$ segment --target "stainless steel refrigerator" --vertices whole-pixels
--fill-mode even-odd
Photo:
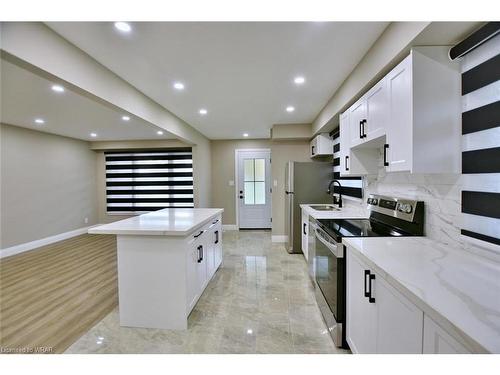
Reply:
[[[285,232],[287,240],[286,244],[286,248],[289,253],[301,253],[301,211],[300,204],[311,204],[332,203],[332,197],[327,194],[328,184],[333,178],[333,167],[331,162],[297,162],[289,161],[286,166],[285,177]]]

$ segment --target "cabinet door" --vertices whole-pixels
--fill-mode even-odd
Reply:
[[[361,123],[366,119],[366,103],[365,99],[361,99],[352,106],[349,110],[350,132],[350,146],[352,147],[364,142]]]
[[[424,321],[423,354],[459,354],[470,353],[470,351],[461,343],[454,338],[427,316],[424,316]]]
[[[365,271],[369,268],[360,260],[354,255],[352,251],[346,251],[347,265],[347,288],[346,323],[347,327],[346,336],[347,341],[353,353],[376,353],[376,338],[377,328],[376,330],[377,317],[376,304],[370,303],[367,297],[365,297]]]
[[[215,228],[216,224],[213,224],[209,229],[206,234],[206,240],[205,242],[206,246],[206,250],[204,255],[206,259],[207,269],[207,279],[210,280],[214,274],[216,269],[215,262]]]
[[[302,218],[301,233],[302,247],[302,251],[307,261],[308,259],[308,242],[309,222],[309,215],[304,212],[302,212]]]
[[[389,112],[389,106],[386,83],[386,79],[384,78],[371,89],[366,95],[366,121],[364,124],[364,128],[365,142],[383,136],[385,133],[385,125],[386,125]]]
[[[187,263],[186,275],[187,291],[186,301],[187,303],[187,313],[188,315],[195,305],[201,293],[198,284],[198,268],[199,252],[197,249],[201,241],[193,241],[187,246],[189,246],[186,257]]]
[[[377,307],[377,353],[396,354],[418,354],[422,353],[423,312],[415,305],[378,275],[376,274],[376,278],[372,284],[373,293]]]
[[[206,286],[208,282],[207,256],[207,247],[208,249],[206,238],[207,233],[205,232],[201,241],[197,242],[196,249],[199,255],[196,266],[196,272],[197,278],[196,276],[198,292],[201,295]]]
[[[349,110],[340,115],[339,121],[340,135],[340,175],[343,176],[350,175],[350,169],[349,165],[350,161],[350,151],[349,114]]]
[[[318,141],[316,136],[310,143],[310,157],[313,157],[317,155],[318,153]]]
[[[222,242],[222,225],[219,218],[219,222],[216,225],[214,232],[214,250],[215,248],[214,255],[215,271],[218,269],[222,262],[223,255]]]
[[[387,82],[389,102],[389,114],[388,125],[386,131],[386,138],[388,147],[386,151],[388,164],[387,171],[411,171],[412,159],[412,144],[413,140],[412,133],[412,76],[411,55],[404,60],[389,73],[387,77]]]

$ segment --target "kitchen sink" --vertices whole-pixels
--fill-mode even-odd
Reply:
[[[311,208],[315,210],[322,211],[340,211],[340,209],[332,205],[310,205]]]

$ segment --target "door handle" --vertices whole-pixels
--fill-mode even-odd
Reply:
[[[368,270],[364,270],[364,296],[368,298],[369,298],[370,294],[367,287],[367,275],[369,278],[370,274],[370,271]]]
[[[366,130],[365,125],[367,124],[367,120],[365,119],[363,120],[362,121],[362,138],[366,138],[367,137],[366,132]]]
[[[387,156],[387,151],[389,147],[389,144],[384,144],[384,149],[383,153],[384,161],[384,166],[389,166],[389,163],[387,159],[388,159]]]
[[[345,157],[345,170],[348,171],[349,171],[348,164],[348,160],[349,156],[347,154]]]
[[[303,234],[306,235],[307,235],[306,230],[306,223],[303,223]]]
[[[219,230],[215,231],[215,242],[213,243],[218,244],[219,240],[219,231],[217,231]]]
[[[362,139],[363,137],[362,127],[363,121],[360,121],[359,124],[359,138]]]
[[[368,299],[369,297],[369,303],[375,303],[375,299],[376,298],[372,297],[372,281],[375,280],[375,274],[370,274],[369,277],[369,294]]]
[[[311,146],[311,153],[314,157],[315,153],[314,151],[315,147],[315,146]]]
[[[197,247],[198,255],[197,263],[201,263],[203,259],[203,253],[202,255],[203,247],[202,245],[201,245]]]

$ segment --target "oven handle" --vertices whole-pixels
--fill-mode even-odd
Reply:
[[[336,258],[343,258],[343,248],[342,244],[335,243],[331,243],[326,240],[323,236],[327,236],[327,235],[323,230],[318,227],[316,228],[315,229],[315,234],[316,238],[331,251]]]

